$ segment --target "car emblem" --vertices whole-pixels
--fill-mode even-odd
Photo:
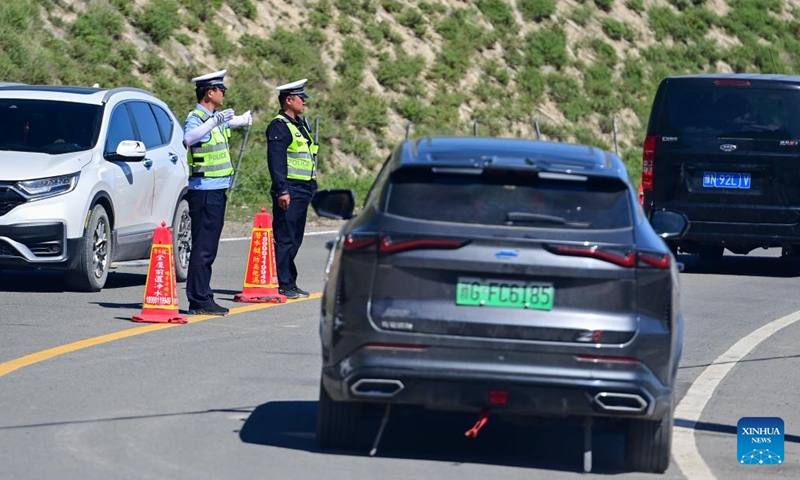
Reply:
[[[719,148],[724,152],[732,152],[736,150],[737,146],[733,144],[721,144]]]

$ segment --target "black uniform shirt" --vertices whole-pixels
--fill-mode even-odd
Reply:
[[[272,180],[271,193],[275,196],[281,196],[289,193],[289,184],[297,181],[295,180],[287,179],[288,172],[287,159],[287,150],[293,141],[292,135],[287,125],[282,121],[278,119],[274,119],[268,126],[265,133],[267,140],[267,159],[269,172]],[[299,119],[293,119],[282,111],[278,113],[290,121],[291,121],[306,138],[311,143],[310,135],[303,121]]]

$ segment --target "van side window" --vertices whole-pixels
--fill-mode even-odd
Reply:
[[[158,147],[166,143],[163,139],[154,115],[148,103],[144,102],[135,101],[130,103],[130,107],[133,118],[139,134],[139,139],[143,141],[148,150]]]
[[[155,115],[163,143],[168,143],[172,137],[174,126],[170,117],[169,114],[160,107],[156,105],[150,104],[151,107]]]

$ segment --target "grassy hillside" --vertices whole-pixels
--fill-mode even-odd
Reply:
[[[274,86],[301,78],[309,78],[309,117],[319,116],[322,151],[322,186],[351,186],[362,192],[390,148],[409,131],[413,137],[431,133],[536,137],[535,121],[543,138],[583,142],[613,149],[613,117],[617,119],[619,147],[633,177],[639,179],[640,144],[654,90],[660,79],[670,74],[718,71],[797,72],[800,59],[800,0],[425,0],[17,0],[0,2],[0,81],[112,86],[131,85],[149,89],[167,101],[181,120],[194,103],[191,76],[226,67],[230,73],[227,105],[241,111],[254,108],[257,117],[242,162],[234,203],[266,203],[268,180],[264,157],[264,128],[277,109]]]

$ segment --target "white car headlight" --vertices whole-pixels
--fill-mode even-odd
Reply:
[[[17,187],[30,199],[40,199],[60,195],[71,191],[76,187],[81,172],[76,173],[62,176],[17,182]]]

